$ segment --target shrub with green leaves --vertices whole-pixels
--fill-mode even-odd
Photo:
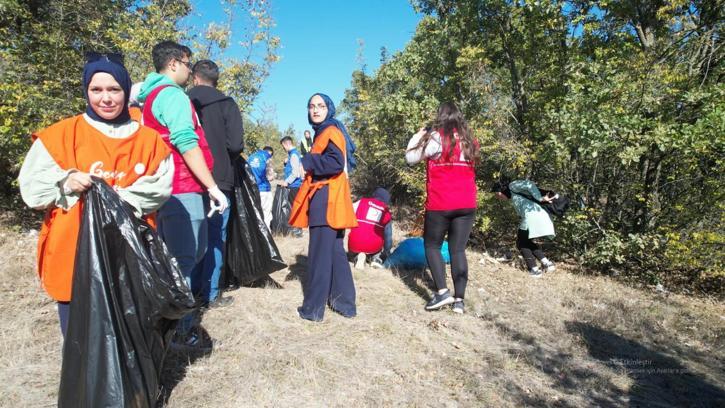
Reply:
[[[353,181],[358,188],[367,189],[377,184],[389,186],[397,203],[421,206],[424,193],[424,168],[407,169],[403,159],[407,139],[422,126],[429,123],[439,103],[450,100],[460,105],[482,147],[477,177],[481,192],[487,191],[491,182],[501,177],[533,179],[540,186],[568,194],[576,203],[566,219],[557,221],[557,249],[589,270],[636,278],[648,284],[660,283],[723,295],[723,201],[725,142],[725,88],[722,65],[723,9],[714,2],[670,0],[647,2],[620,0],[603,2],[470,0],[414,0],[414,7],[426,14],[406,48],[391,56],[384,54],[377,72],[355,71],[344,104],[352,134],[357,138],[362,164]],[[482,246],[510,245],[517,225],[516,215],[482,193],[473,241]]]

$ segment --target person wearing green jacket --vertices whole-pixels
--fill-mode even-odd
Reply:
[[[545,237],[553,238],[555,234],[553,223],[548,213],[537,201],[545,203],[550,202],[553,198],[542,194],[534,182],[528,180],[516,180],[510,183],[502,182],[495,183],[491,191],[501,200],[510,200],[521,220],[519,226],[517,234],[517,247],[520,251],[526,263],[530,275],[535,278],[542,277],[542,270],[537,266],[536,259],[540,260],[544,272],[552,272],[555,268],[554,263],[547,258],[540,247],[532,239]]]
[[[144,125],[156,130],[172,152],[174,171],[171,197],[157,212],[159,234],[174,257],[189,286],[195,288],[200,277],[193,274],[195,267],[204,257],[208,245],[207,222],[206,217],[211,217],[215,211],[222,215],[230,202],[212,175],[213,159],[204,132],[192,103],[183,88],[191,76],[191,50],[187,47],[172,41],[163,41],[154,46],[151,53],[156,71],[148,74],[142,85],[138,99],[143,104],[142,121]],[[204,342],[202,336],[194,330],[195,314],[191,312],[180,321],[172,345],[197,349],[207,349],[209,345]],[[212,210],[207,213],[204,202],[207,197]]]

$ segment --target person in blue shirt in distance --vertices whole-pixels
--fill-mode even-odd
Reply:
[[[265,224],[269,229],[272,218],[273,195],[270,182],[268,178],[268,163],[275,152],[271,146],[267,146],[249,156],[248,163],[255,178],[260,194],[261,202]]]

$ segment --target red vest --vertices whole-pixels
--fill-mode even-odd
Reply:
[[[156,88],[148,95],[144,104],[143,113],[143,125],[147,126],[155,130],[161,135],[162,139],[172,151],[174,166],[174,175],[172,187],[172,194],[199,192],[204,192],[205,188],[188,167],[182,156],[176,148],[170,143],[170,132],[168,128],[160,123],[154,116],[152,112],[153,103],[160,92],[171,85],[161,85]],[[197,113],[191,101],[189,101],[191,106],[194,131],[198,136],[198,145],[202,152],[208,168],[211,171],[213,167],[213,159],[203,129],[200,124]]]
[[[442,153],[437,160],[429,159],[427,163],[427,189],[426,210],[435,211],[443,211],[461,209],[475,209],[477,205],[477,187],[475,181],[475,170],[473,161],[462,160],[460,142],[456,136],[455,145],[449,160],[447,155],[451,148],[450,143],[446,143],[443,135],[441,132],[441,140],[443,147]]]
[[[348,245],[349,251],[357,253],[375,254],[379,252],[383,249],[384,241],[384,228],[391,220],[391,215],[387,206],[382,202],[373,198],[362,198],[359,203],[356,212],[356,217],[358,222],[358,226],[352,229],[349,236]]]

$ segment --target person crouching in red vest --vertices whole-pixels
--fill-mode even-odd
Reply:
[[[390,193],[382,187],[378,187],[370,198],[362,198],[353,204],[358,225],[350,231],[348,246],[349,252],[356,257],[355,269],[363,269],[368,255],[372,255],[371,266],[378,268],[383,268],[382,257],[388,257],[392,244],[392,234],[391,213],[388,207],[390,200]]]

